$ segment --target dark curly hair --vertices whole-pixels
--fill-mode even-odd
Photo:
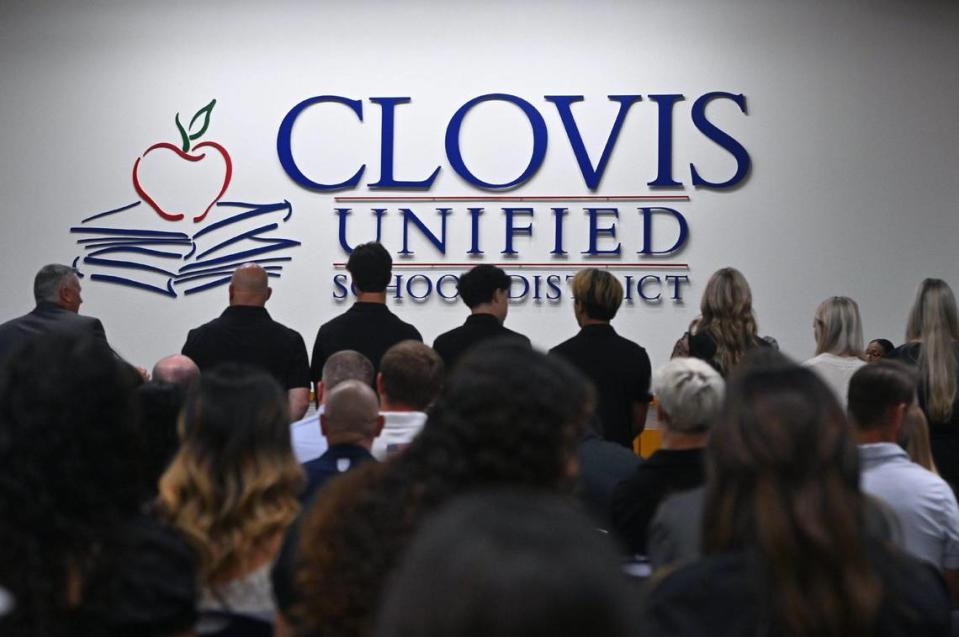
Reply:
[[[135,372],[102,344],[73,336],[52,334],[32,340],[7,364],[0,382],[0,583],[16,600],[15,610],[0,621],[0,633],[5,635],[40,636],[62,635],[76,629],[75,625],[68,626],[72,609],[82,602],[85,583],[96,569],[99,556],[109,552],[109,537],[121,523],[135,515],[144,495],[137,467],[138,448],[134,402]]]
[[[425,515],[454,497],[480,488],[517,486],[561,492],[571,488],[576,445],[594,408],[594,390],[587,380],[567,363],[503,340],[475,350],[463,358],[434,407],[427,426],[404,453],[384,466],[362,470],[363,474],[343,478],[358,486],[334,507],[322,504],[330,492],[321,493],[316,507],[307,513],[300,540],[300,565],[297,576],[303,602],[294,608],[294,620],[329,637],[359,637],[369,635],[386,579]]]

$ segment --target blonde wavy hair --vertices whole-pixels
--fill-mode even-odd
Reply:
[[[701,300],[701,314],[691,324],[689,330],[691,334],[706,332],[714,338],[717,347],[716,358],[724,373],[727,373],[740,362],[746,352],[754,346],[758,339],[758,329],[752,306],[751,290],[744,276],[736,268],[726,267],[717,271],[710,277]]]
[[[162,516],[175,526],[194,547],[200,559],[201,579],[205,585],[216,586],[241,576],[255,566],[258,557],[272,557],[286,528],[299,512],[298,496],[303,484],[303,473],[291,450],[287,401],[284,392],[272,378],[261,372],[240,366],[228,365],[203,374],[189,395],[180,418],[181,447],[159,482],[158,508]]]
[[[843,296],[833,296],[823,301],[816,309],[814,321],[817,346],[815,354],[829,353],[837,356],[858,357],[863,357],[864,341],[862,334],[861,318],[857,303],[853,299]]]
[[[959,338],[959,323],[955,298],[949,285],[941,279],[927,278],[920,283],[908,320],[906,331],[906,340],[920,342],[918,363],[924,386],[926,407],[931,419],[938,422],[947,421],[952,417],[954,403],[957,393],[957,366],[955,345]]]

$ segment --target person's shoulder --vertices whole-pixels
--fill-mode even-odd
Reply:
[[[521,333],[502,326],[502,336],[518,340],[523,342],[528,345],[532,345],[529,337]]]
[[[902,615],[908,623],[919,621],[928,626],[937,625],[949,625],[951,602],[945,582],[937,568],[930,563],[912,557],[891,544],[872,540],[867,542],[867,552],[882,581],[886,599],[893,603],[884,606],[887,612]]]
[[[438,335],[434,340],[433,348],[437,350],[453,344],[462,334],[466,329],[466,325],[460,325]]]
[[[582,332],[580,332],[575,335],[563,341],[549,350],[549,354],[555,354],[566,355],[575,350],[582,339],[581,338]]]

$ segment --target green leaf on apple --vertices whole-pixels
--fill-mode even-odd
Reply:
[[[187,153],[191,146],[191,142],[202,136],[206,131],[209,125],[212,110],[216,103],[216,99],[213,99],[210,103],[195,113],[190,121],[189,128],[189,132],[181,123],[179,117],[179,113],[176,114],[175,121],[176,125],[181,137],[182,150]],[[198,130],[195,130],[197,121],[202,119]]]

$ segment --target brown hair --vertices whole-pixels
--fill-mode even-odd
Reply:
[[[828,387],[809,370],[765,355],[764,362],[736,372],[727,386],[727,401],[707,446],[707,478],[703,527],[705,552],[712,553],[744,547],[758,550],[764,571],[767,609],[777,626],[776,634],[794,637],[809,635],[852,637],[871,634],[880,604],[881,585],[864,551],[863,499],[859,490],[857,448],[841,408]]]
[[[719,270],[710,277],[701,300],[701,315],[692,322],[689,329],[690,333],[706,332],[714,339],[717,347],[716,357],[723,373],[727,375],[740,361],[746,352],[754,346],[758,339],[757,335],[758,329],[752,307],[751,290],[744,276],[736,269],[728,267]]]
[[[180,421],[182,446],[159,483],[159,510],[190,542],[199,553],[202,581],[208,585],[222,584],[247,572],[256,556],[275,549],[275,544],[299,510],[297,498],[303,482],[303,473],[292,452],[290,440],[287,402],[283,391],[272,378],[261,372],[236,365],[224,365],[202,375],[188,397]]]
[[[927,420],[924,413],[916,404],[906,410],[898,436],[898,444],[905,449],[910,458],[913,462],[938,475],[938,470],[935,464],[932,454]]]
[[[407,340],[390,347],[384,354],[379,365],[383,380],[383,390],[392,402],[402,404],[420,411],[424,410],[433,402],[440,391],[444,376],[443,361],[432,348],[418,341]]]

